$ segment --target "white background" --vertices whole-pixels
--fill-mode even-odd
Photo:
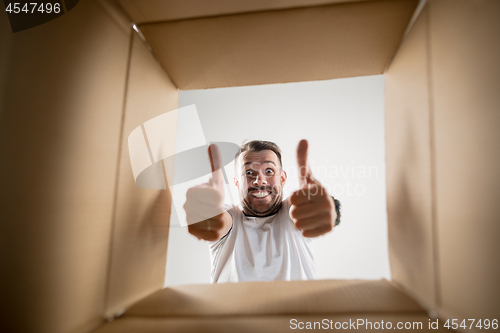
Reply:
[[[318,278],[351,279],[355,278],[368,279],[390,278],[387,243],[387,224],[385,178],[384,117],[384,76],[378,75],[334,80],[229,88],[181,91],[179,108],[195,103],[207,142],[226,141],[241,145],[243,141],[257,139],[273,141],[281,147],[284,168],[289,175],[284,190],[286,197],[299,187],[296,174],[296,146],[301,139],[309,140],[309,162],[314,174],[342,204],[342,222],[333,232],[315,239],[314,247]],[[189,234],[186,228],[180,228],[174,210],[170,231],[167,258],[165,286],[210,282],[210,260],[207,243],[199,240]],[[235,189],[232,179],[232,165],[226,168],[230,181],[230,187]],[[236,190],[232,197],[238,198]]]

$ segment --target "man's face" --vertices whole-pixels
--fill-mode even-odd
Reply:
[[[257,152],[244,152],[238,157],[236,169],[235,185],[237,186],[244,211],[247,213],[258,216],[264,216],[276,212],[281,206],[284,185],[286,180],[286,173],[283,171],[277,156],[272,150],[265,150]]]

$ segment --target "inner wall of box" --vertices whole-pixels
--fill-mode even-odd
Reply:
[[[499,243],[494,237],[500,233],[498,219],[499,179],[500,159],[498,155],[500,105],[496,87],[500,86],[500,68],[497,63],[500,56],[498,37],[500,33],[500,22],[496,19],[500,13],[500,3],[496,1],[484,1],[477,3],[469,1],[435,0],[428,2],[412,29],[398,51],[386,74],[387,188],[390,255],[392,278],[418,300],[436,310],[444,318],[498,318],[500,290],[496,285],[500,277],[498,266]]]

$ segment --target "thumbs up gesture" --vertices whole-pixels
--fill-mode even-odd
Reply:
[[[300,189],[294,192],[290,198],[291,205],[290,212],[290,216],[297,229],[301,230],[304,237],[316,237],[328,233],[333,229],[337,215],[335,208],[335,203],[333,199],[319,181],[315,180],[307,163],[308,142],[305,140],[301,140],[297,148],[297,160],[300,180],[299,181]]]
[[[224,182],[222,172],[222,165],[220,151],[217,145],[213,144],[208,148],[212,171],[212,175],[208,183],[195,186],[189,189],[186,194],[186,202],[183,206],[186,212],[186,216],[188,225],[188,232],[200,239],[214,241],[223,237],[230,229],[232,225],[232,217],[223,209],[224,197]]]

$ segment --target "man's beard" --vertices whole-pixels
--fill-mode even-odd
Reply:
[[[282,188],[278,191],[273,187],[264,187],[262,188],[253,188],[247,189],[247,194],[242,201],[242,205],[245,212],[253,216],[260,217],[271,215],[277,212],[281,208],[282,202],[283,189]],[[271,190],[271,195],[275,194],[276,195],[274,200],[266,210],[261,212],[257,211],[252,205],[248,197],[251,190]]]

